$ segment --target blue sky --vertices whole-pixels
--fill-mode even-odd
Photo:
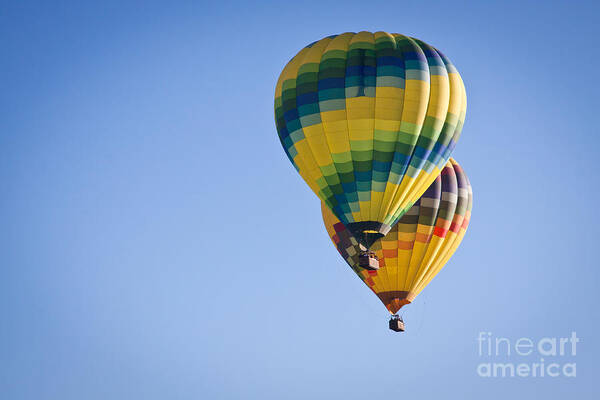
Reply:
[[[322,0],[311,2],[74,2],[4,2],[0,15],[1,71],[0,178],[2,183],[0,245],[0,394],[6,399],[287,399],[330,398],[359,399],[409,395],[425,399],[451,395],[467,399],[541,398],[598,398],[599,312],[597,245],[598,151],[598,6],[593,2],[518,1],[476,2],[334,2]],[[361,30],[384,30],[412,35],[436,46],[451,58],[465,80],[469,102],[464,132],[453,155],[469,175],[475,195],[471,225],[462,245],[445,269],[405,312],[408,332],[400,336],[387,330],[387,311],[346,266],[329,241],[320,219],[319,203],[289,163],[279,144],[273,120],[273,91],[280,70],[301,47],[329,34]],[[512,339],[569,336],[574,330],[581,339],[575,357],[557,357],[558,362],[577,362],[577,378],[480,378],[475,368],[487,358],[478,356],[477,338],[481,330]]]

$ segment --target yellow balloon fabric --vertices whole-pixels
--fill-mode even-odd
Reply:
[[[459,246],[466,232],[470,220],[472,205],[472,190],[468,178],[456,161],[450,159],[440,174],[422,196],[391,230],[386,236],[376,241],[371,248],[379,258],[380,268],[375,271],[363,269],[359,265],[358,254],[365,249],[331,211],[322,203],[323,220],[329,236],[339,252],[353,270],[382,301],[390,313],[394,314],[403,306],[411,302],[429,283],[444,266]]]
[[[466,94],[462,79],[450,60],[435,48],[415,38],[384,32],[359,32],[330,36],[311,44],[299,52],[284,68],[277,83],[275,93],[275,119],[280,140],[289,159],[309,186],[361,243],[367,246],[387,232],[424,192],[438,175],[450,156],[462,129],[466,110]]]

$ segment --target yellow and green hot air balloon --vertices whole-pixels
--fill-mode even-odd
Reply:
[[[466,93],[461,77],[448,58],[435,48],[415,38],[384,32],[359,32],[330,36],[306,46],[285,66],[276,85],[275,96],[275,119],[280,140],[289,159],[313,191],[354,236],[367,248],[378,238],[387,234],[397,221],[423,193],[436,178],[447,161],[460,135],[466,111]]]
[[[359,254],[365,250],[351,233],[328,208],[322,204],[323,221],[330,237],[339,252],[353,270],[379,298],[391,314],[396,314],[401,307],[409,303],[424,289],[443,267],[454,253],[464,237],[470,219],[472,204],[472,189],[467,177],[458,163],[450,159],[440,174],[422,196],[400,219],[387,235],[374,243],[371,249],[380,259],[380,270],[367,270],[359,266]]]

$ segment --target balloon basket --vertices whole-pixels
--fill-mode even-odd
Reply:
[[[361,252],[359,256],[359,266],[362,268],[369,270],[378,270],[379,268],[379,261],[375,253],[371,252]]]
[[[405,330],[405,326],[404,322],[401,317],[397,316],[399,315],[393,314],[389,321],[389,329],[394,331],[397,332],[404,332]]]

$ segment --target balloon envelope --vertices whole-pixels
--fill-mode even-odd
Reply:
[[[275,94],[275,119],[280,140],[288,157],[305,181],[342,223],[366,246],[385,234],[422,194],[438,175],[448,159],[460,135],[466,111],[466,95],[461,77],[448,58],[435,48],[419,40],[398,34],[361,32],[329,36],[305,47],[286,65],[277,82]]]
[[[379,258],[380,266],[379,270],[373,271],[359,268],[358,254],[365,249],[326,206],[322,205],[323,221],[330,237],[342,256],[354,271],[380,299],[392,314],[396,313],[402,306],[411,302],[439,272],[460,245],[469,223],[472,205],[472,189],[467,177],[460,166],[451,158],[440,174],[422,196],[391,230],[386,236],[376,241],[371,248]]]

